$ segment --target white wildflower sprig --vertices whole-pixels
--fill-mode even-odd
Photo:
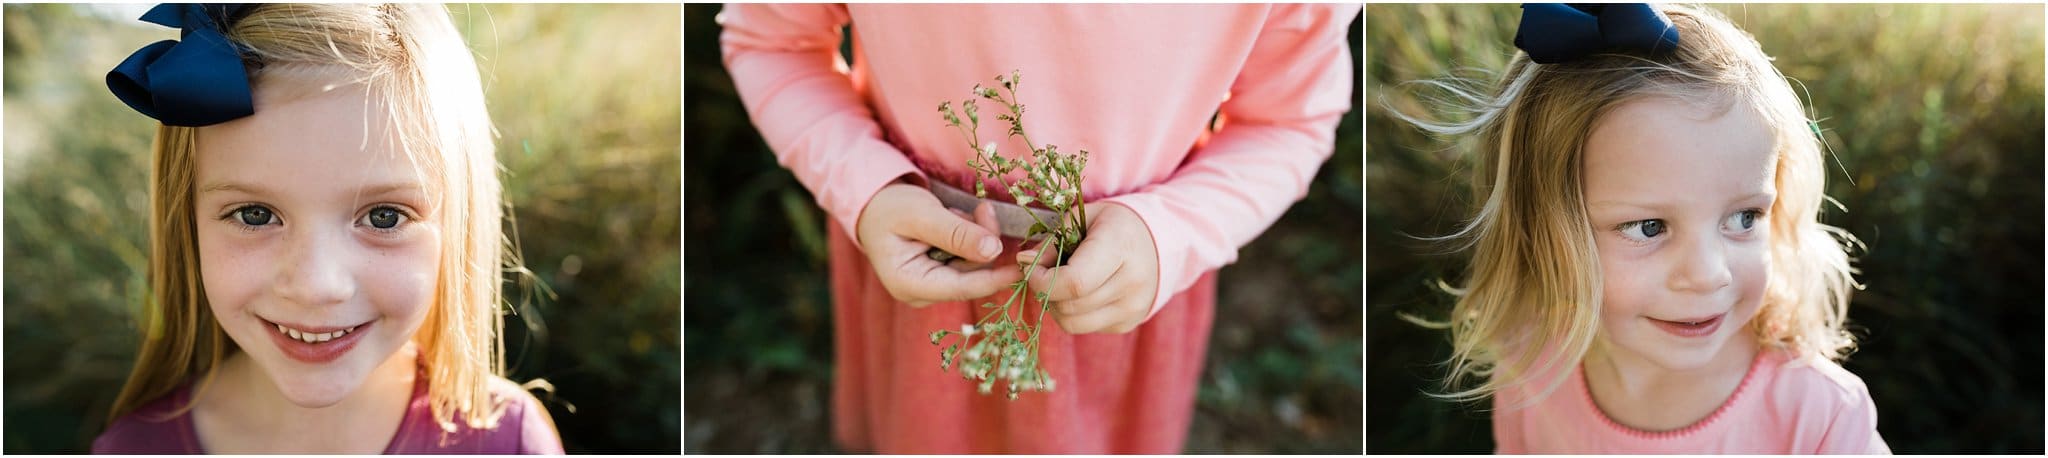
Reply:
[[[987,199],[986,181],[996,181],[1020,207],[1038,203],[1057,215],[1053,221],[1040,220],[1036,214],[1028,237],[1046,236],[1037,248],[1039,259],[1052,259],[1054,266],[1062,265],[1085,236],[1085,200],[1080,191],[1088,151],[1064,154],[1054,145],[1039,146],[1027,135],[1022,118],[1026,107],[1016,100],[1021,72],[995,76],[1003,91],[976,84],[972,91],[975,97],[961,102],[959,113],[948,100],[937,107],[947,126],[956,128],[975,155],[966,162],[976,173],[975,192],[977,197]],[[1027,310],[1019,301],[1029,282],[1031,270],[1020,262],[1024,277],[1011,285],[1012,293],[1003,304],[983,303],[980,308],[990,309],[977,323],[964,325],[959,331],[943,330],[931,332],[930,341],[936,346],[953,336],[960,337],[941,351],[941,370],[957,369],[962,378],[975,382],[978,393],[990,394],[998,380],[1006,381],[1007,397],[1014,401],[1022,391],[1051,392],[1057,385],[1049,372],[1040,368],[1039,335],[1045,314],[1053,305],[1044,291],[1032,296],[1038,303],[1037,320],[1024,320]],[[1011,124],[1006,137],[1019,137],[1031,151],[1029,161],[1000,156],[996,142],[984,142],[978,137],[979,112],[977,99],[996,103],[1006,109],[996,117]],[[1020,179],[1005,180],[1020,169],[1025,171]],[[946,253],[934,253],[935,260]]]

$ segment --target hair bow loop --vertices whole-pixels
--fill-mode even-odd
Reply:
[[[106,78],[109,89],[128,106],[167,125],[193,127],[217,124],[253,114],[253,94],[238,48],[224,35],[225,23],[250,4],[162,4],[143,14],[142,21],[181,29],[181,40],[165,40],[150,44],[136,51],[108,73]]]
[[[1522,4],[1523,14],[1514,42],[1516,47],[1528,53],[1533,61],[1540,64],[1564,63],[1602,52],[1638,52],[1654,55],[1676,50],[1680,35],[1668,18],[1647,4]]]

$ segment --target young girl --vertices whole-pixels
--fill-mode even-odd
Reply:
[[[835,331],[834,433],[843,448],[891,453],[1174,453],[1182,448],[1188,428],[1215,300],[1215,271],[1301,197],[1332,148],[1334,126],[1349,106],[1352,62],[1343,36],[1359,5],[728,5],[720,15],[724,61],[755,124],[777,156],[829,212]],[[984,204],[972,220],[949,211],[926,186],[974,189],[968,148],[933,108],[1012,71],[1025,76],[1016,96],[1028,105],[1028,135],[1062,147],[1092,150],[1080,191],[1090,217],[1088,233],[1053,283],[1045,271],[1033,271],[1031,287],[1056,302],[1040,331],[1040,367],[1053,375],[1055,391],[1026,393],[1018,399],[978,394],[974,385],[943,369],[929,333],[975,322],[982,302],[1002,303],[1021,273],[1015,261],[1021,235],[998,229],[1001,212],[1024,216],[1012,203]],[[989,267],[959,270],[924,257],[933,245]],[[851,69],[838,53],[844,27],[853,35]],[[1001,139],[1005,125],[982,123],[979,138]],[[1014,138],[996,144],[1005,152],[1028,151]]]
[[[1525,4],[1517,55],[1492,91],[1483,94],[1443,83],[1477,115],[1462,123],[1412,122],[1439,134],[1476,134],[1482,159],[1474,174],[1480,210],[1457,234],[1473,255],[1449,322],[1454,348],[1447,387],[1477,377],[1478,385],[1444,395],[1461,401],[1492,397],[1496,444],[1501,453],[1887,453],[1887,446],[1876,431],[1875,409],[1863,381],[1836,364],[1853,345],[1843,326],[1853,279],[1843,244],[1857,243],[1844,231],[1818,223],[1825,174],[1823,150],[1796,96],[1755,40],[1710,10],[1637,4],[1583,7]]]
[[[114,404],[111,425],[92,445],[98,453],[561,453],[561,444],[545,408],[521,388],[500,376],[500,268],[504,258],[500,192],[490,127],[474,62],[442,7],[429,5],[165,5],[152,9],[142,20],[182,28],[181,41],[161,41],[137,52],[108,75],[109,86],[123,102],[161,122],[153,150],[150,282],[145,335],[131,376]]]

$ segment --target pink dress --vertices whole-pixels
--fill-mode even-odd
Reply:
[[[833,218],[830,229],[837,371],[833,395],[835,437],[848,449],[904,453],[1020,452],[1033,453],[1171,453],[1184,445],[1213,313],[1215,272],[1304,195],[1316,171],[1332,152],[1335,124],[1353,103],[1351,63],[1345,32],[1361,5],[747,5],[728,5],[719,16],[724,62],[755,125],[777,156]],[[939,349],[928,341],[931,330],[959,328],[977,317],[967,301],[913,309],[892,299],[877,281],[850,235],[867,199],[893,179],[940,180],[971,189],[968,143],[943,123],[935,107],[942,101],[965,100],[976,83],[996,88],[994,75],[1022,72],[1019,94],[1033,140],[1092,152],[1081,192],[1088,201],[1127,205],[1148,226],[1159,252],[1159,286],[1149,322],[1129,334],[1070,336],[1046,322],[1042,364],[1058,382],[1053,393],[1027,393],[1018,401],[976,394],[971,384],[939,367]],[[1026,151],[1020,140],[1002,140],[1007,127],[988,105],[979,134],[1013,158]],[[838,52],[843,27],[852,27],[852,67]],[[1018,245],[1011,239],[1000,263],[1009,263]]]
[[[1566,381],[1548,396],[1524,410],[1498,410],[1528,398],[1533,388],[1503,393],[1495,398],[1493,421],[1497,450],[1501,454],[1556,453],[1583,454],[1623,453],[1628,454],[1889,454],[1889,448],[1876,431],[1876,409],[1862,380],[1831,361],[1795,362],[1787,351],[1761,350],[1738,389],[1718,410],[1692,425],[1675,431],[1646,432],[1615,423],[1595,405],[1586,386],[1581,365],[1574,365]]]

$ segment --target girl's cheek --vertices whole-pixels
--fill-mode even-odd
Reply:
[[[414,234],[416,238],[401,243],[378,247],[375,256],[377,267],[370,272],[378,286],[372,290],[383,296],[376,301],[387,313],[399,315],[411,315],[423,312],[432,301],[440,249],[438,234],[430,230],[423,230]]]
[[[215,228],[202,228],[198,230],[197,242],[200,260],[201,281],[210,304],[216,307],[225,306],[240,308],[262,293],[271,278],[263,270],[272,264],[270,255],[275,251],[273,240],[262,238],[244,237]]]
[[[1770,251],[1767,239],[1753,243],[1746,244],[1738,252],[1740,256],[1732,257],[1735,262],[1731,267],[1745,299],[1760,300],[1767,288],[1772,270]]]
[[[1640,247],[1621,246],[1621,244],[1603,244],[1596,247],[1599,252],[1603,302],[1603,314],[1618,316],[1635,315],[1649,287],[1656,286],[1649,282],[1651,269]]]

